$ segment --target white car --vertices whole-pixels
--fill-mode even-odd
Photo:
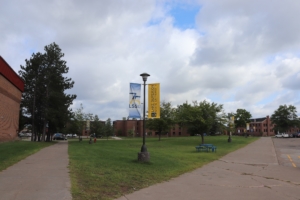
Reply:
[[[289,135],[286,133],[279,133],[275,135],[275,137],[280,138],[289,138]]]

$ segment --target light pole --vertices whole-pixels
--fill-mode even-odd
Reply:
[[[144,95],[143,99],[144,97],[143,110],[143,144],[141,148],[141,152],[139,153],[138,154],[138,160],[141,161],[145,162],[149,161],[150,158],[149,153],[148,151],[147,153],[147,148],[145,144],[145,109],[146,111],[145,107],[146,103],[145,95],[146,83],[148,76],[150,76],[150,75],[146,73],[143,73],[139,75],[142,76],[144,83]]]

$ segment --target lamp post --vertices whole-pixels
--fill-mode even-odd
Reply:
[[[143,99],[144,97],[143,110],[143,144],[141,148],[141,152],[139,153],[138,154],[138,161],[147,162],[148,162],[150,158],[149,153],[148,151],[147,153],[147,148],[145,144],[145,109],[146,111],[145,107],[146,103],[145,96],[146,82],[149,75],[150,77],[150,75],[146,73],[143,73],[139,75],[143,77],[142,78],[144,82],[144,95]]]

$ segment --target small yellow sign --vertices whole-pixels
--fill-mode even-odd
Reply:
[[[148,84],[148,118],[160,118],[160,85],[159,83],[156,83],[152,84]]]

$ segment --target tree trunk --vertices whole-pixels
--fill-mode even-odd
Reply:
[[[45,142],[45,138],[46,126],[46,121],[44,118],[43,127],[42,140],[42,142]]]
[[[34,92],[34,97],[33,104],[32,119],[32,130],[31,141],[36,141],[35,125],[34,120],[35,114],[34,116],[35,110],[35,89]]]
[[[201,136],[202,144],[204,144],[204,136],[202,132]]]

